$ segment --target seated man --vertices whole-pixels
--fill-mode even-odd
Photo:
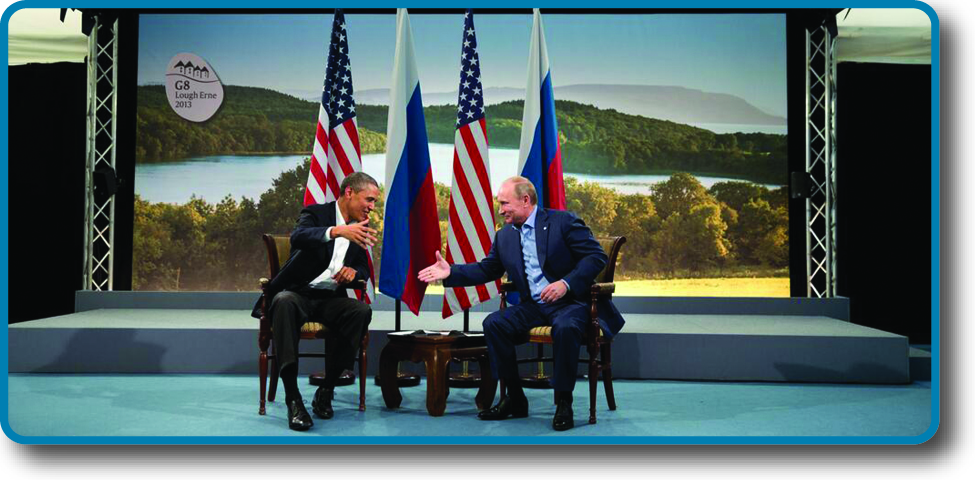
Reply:
[[[498,194],[500,211],[506,225],[497,231],[489,254],[478,263],[450,266],[437,252],[437,263],[421,271],[418,279],[427,282],[442,280],[445,287],[468,286],[487,283],[500,278],[505,272],[517,288],[522,300],[519,304],[489,315],[483,325],[494,377],[505,380],[508,395],[495,406],[477,415],[484,420],[501,420],[511,417],[528,417],[528,403],[522,388],[518,371],[515,346],[528,341],[530,328],[552,325],[554,360],[553,384],[558,400],[552,428],[560,431],[572,428],[574,424],[571,406],[581,344],[589,318],[588,293],[595,278],[607,263],[607,256],[586,225],[570,212],[538,208],[536,190],[528,179],[517,176],[505,180]],[[606,335],[615,335],[625,322],[611,301],[605,300],[599,305],[600,323]]]
[[[340,187],[341,195],[336,202],[308,206],[303,209],[291,237],[291,256],[265,289],[266,297],[272,299],[268,312],[272,326],[274,347],[280,378],[285,389],[289,429],[308,430],[314,424],[303,404],[297,385],[298,363],[297,351],[302,325],[312,319],[325,325],[330,329],[329,356],[324,383],[316,391],[312,405],[314,413],[321,419],[330,419],[334,414],[331,404],[335,382],[344,370],[352,367],[362,337],[371,319],[371,307],[355,298],[349,298],[344,287],[352,281],[368,279],[368,247],[375,243],[377,231],[368,227],[369,213],[374,209],[379,194],[378,183],[366,173],[356,172],[346,177]],[[260,319],[260,299],[252,314]]]

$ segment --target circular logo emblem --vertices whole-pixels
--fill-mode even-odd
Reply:
[[[212,67],[203,59],[193,54],[187,53],[179,53],[170,60],[166,73],[166,87],[167,97],[172,109],[184,119],[195,122],[202,122],[208,120],[218,109],[222,103],[224,96],[222,85]]]

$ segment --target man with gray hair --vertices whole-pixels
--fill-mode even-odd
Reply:
[[[272,325],[274,347],[280,378],[285,389],[289,428],[300,431],[309,429],[313,423],[305,407],[297,385],[298,363],[297,354],[302,325],[312,318],[322,322],[335,338],[330,347],[324,382],[316,392],[312,403],[313,411],[319,418],[330,419],[334,414],[331,403],[335,382],[344,370],[351,367],[363,335],[371,319],[371,308],[367,304],[347,296],[345,286],[354,281],[369,279],[367,248],[375,244],[377,231],[369,227],[369,214],[375,207],[380,192],[376,180],[361,171],[346,176],[341,185],[339,198],[334,202],[305,206],[291,235],[291,256],[265,289],[265,296],[270,302],[268,313]],[[251,315],[261,318],[260,298]]]
[[[506,225],[496,232],[490,253],[477,264],[450,265],[437,253],[437,263],[419,272],[419,279],[426,282],[442,280],[445,287],[468,286],[492,282],[506,273],[519,292],[521,302],[502,311],[490,313],[483,324],[493,374],[506,382],[507,394],[497,405],[478,414],[481,420],[501,420],[528,416],[528,402],[521,386],[514,346],[527,342],[532,327],[552,326],[554,371],[553,384],[557,399],[557,408],[552,424],[556,431],[566,430],[575,426],[571,407],[581,343],[589,317],[588,294],[596,276],[606,266],[607,256],[584,222],[570,212],[538,208],[536,190],[528,179],[517,176],[505,180],[498,193],[499,211]],[[600,324],[606,335],[616,335],[625,323],[611,300],[601,300],[599,306]]]

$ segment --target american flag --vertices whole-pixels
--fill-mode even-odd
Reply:
[[[325,77],[308,180],[304,196],[304,205],[327,203],[335,200],[340,196],[339,187],[347,175],[362,170],[360,145],[358,135],[346,25],[343,11],[336,9],[334,17]],[[367,284],[365,303],[372,303],[374,296],[375,277],[370,248],[369,253],[369,265],[370,277]],[[328,169],[323,169],[323,160]]]
[[[484,102],[479,59],[472,10],[465,12],[460,79],[453,165],[453,179],[449,212],[447,255],[447,263],[470,263],[477,262],[484,258],[490,250],[495,232],[493,201],[491,189]],[[442,311],[443,319],[497,296],[500,280],[488,284],[463,288],[459,287],[446,289]]]

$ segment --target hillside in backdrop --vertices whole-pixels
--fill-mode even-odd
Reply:
[[[554,91],[555,98],[594,106],[602,110],[611,109],[628,114],[688,124],[786,125],[786,118],[766,113],[739,96],[671,86],[582,84],[556,87]],[[485,104],[490,105],[524,99],[524,89],[495,87],[484,89]],[[358,103],[376,105],[389,105],[389,89],[371,89],[356,91],[356,99]],[[457,92],[423,92],[423,106],[456,105]],[[318,100],[310,95],[309,100]]]
[[[657,174],[678,171],[740,178],[762,183],[785,184],[787,175],[786,136],[760,133],[717,134],[711,131],[670,121],[630,114],[567,100],[556,100],[556,109],[561,138],[564,167],[567,172],[598,174]],[[193,123],[178,117],[168,104],[163,85],[138,86],[136,163],[167,161],[206,155],[279,153],[310,154],[319,104],[263,88],[225,86],[225,100],[219,111],[207,122]],[[513,100],[487,106],[486,112],[488,137],[491,147],[519,148],[523,101]],[[363,154],[385,152],[385,136],[388,106],[369,105],[359,99],[356,108]],[[424,107],[429,142],[453,144],[456,106],[447,105]]]

